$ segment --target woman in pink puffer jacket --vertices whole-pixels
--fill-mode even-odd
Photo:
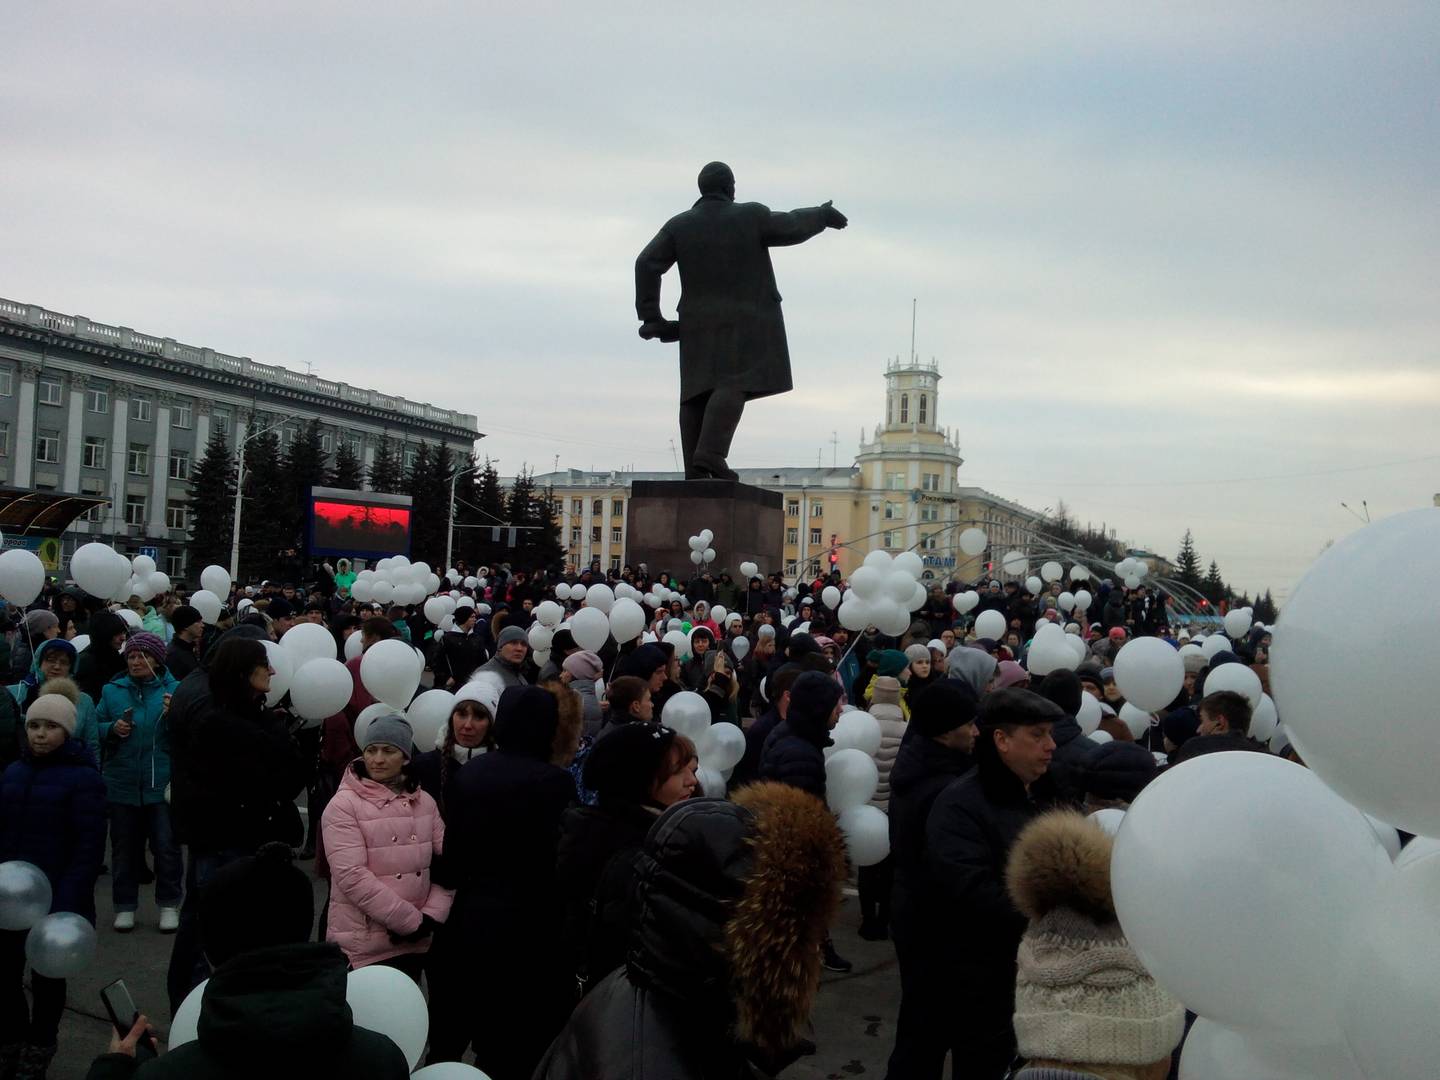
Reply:
[[[338,790],[322,816],[323,841],[330,865],[332,884],[326,938],[340,945],[354,969],[379,962],[398,968],[418,980],[432,932],[448,915],[453,893],[431,882],[431,865],[443,849],[444,826],[434,801],[405,771],[414,741],[409,723],[398,715],[375,718],[365,735],[362,757],[345,770]]]

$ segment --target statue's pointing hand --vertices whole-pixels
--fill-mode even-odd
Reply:
[[[639,336],[646,340],[659,340],[667,343],[679,341],[679,321],[664,320],[643,323],[639,330]]]
[[[828,228],[843,229],[848,225],[848,220],[845,215],[833,207],[833,201],[826,201],[822,207],[825,213],[825,223]]]

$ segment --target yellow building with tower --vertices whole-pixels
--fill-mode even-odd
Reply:
[[[761,567],[764,572],[779,570],[788,578],[817,576],[834,567],[846,575],[873,549],[885,549],[893,554],[912,549],[921,555],[927,580],[975,580],[1008,549],[1025,549],[1029,530],[1044,516],[979,488],[959,484],[961,457],[958,432],[938,426],[940,372],[937,363],[896,359],[886,363],[884,418],[869,435],[863,431],[854,464],[846,467],[785,467],[738,469],[741,482],[779,492],[784,499],[785,526],[784,567]],[[626,564],[626,514],[631,483],[636,480],[680,480],[679,472],[584,471],[571,469],[535,475],[536,486],[551,489],[567,560],[577,568],[594,565],[619,568]],[[966,556],[958,547],[959,532],[974,525],[986,530],[991,548],[977,557]]]

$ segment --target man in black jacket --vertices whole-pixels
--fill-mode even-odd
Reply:
[[[467,682],[475,670],[490,659],[486,635],[476,632],[476,613],[473,607],[458,607],[453,616],[453,627],[440,635],[433,664],[436,685],[446,689],[455,689]]]
[[[198,647],[206,629],[199,610],[187,605],[175,607],[170,619],[174,633],[167,649],[165,663],[166,669],[180,682],[199,666]]]
[[[953,680],[941,680],[924,689],[911,704],[911,719],[890,774],[889,825],[895,876],[893,891],[891,926],[901,977],[901,1000],[888,1075],[893,1079],[938,1076],[951,1045],[953,975],[933,948],[936,940],[957,932],[947,907],[938,901],[926,861],[925,825],[935,799],[946,786],[971,769],[978,700],[967,685]]]
[[[944,954],[955,989],[949,1029],[957,1074],[981,1080],[1000,1080],[1010,1066],[1016,1049],[1012,1021],[1017,949],[1027,921],[1013,906],[1004,883],[1009,850],[1028,821],[1054,802],[1054,786],[1047,776],[1055,746],[1050,729],[1065,714],[1053,703],[1027,690],[1005,689],[987,694],[980,707],[975,769],[948,785],[935,800],[926,823],[926,862],[939,901],[946,909],[950,930],[933,943]],[[939,1063],[932,1073],[912,1072],[913,1077],[939,1076]]]
[[[1248,737],[1252,711],[1247,698],[1233,691],[1218,691],[1203,698],[1198,709],[1200,720],[1196,736],[1188,740],[1170,759],[1171,767],[1205,754],[1228,751],[1249,751],[1268,752],[1266,747]]]

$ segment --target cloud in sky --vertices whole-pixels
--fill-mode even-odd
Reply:
[[[0,252],[0,294],[474,411],[501,466],[670,467],[677,383],[674,352],[634,336],[632,259],[665,218],[689,205],[698,166],[718,156],[735,166],[741,195],[784,208],[835,198],[853,227],[776,255],[798,389],[749,407],[732,459],[746,465],[828,463],[835,431],[842,461],[880,415],[883,360],[909,350],[909,301],[919,299],[918,353],[942,364],[941,422],[961,432],[965,479],[1037,508],[1058,502],[1142,545],[1172,554],[1185,527],[1237,585],[1287,590],[1325,543],[1357,526],[1340,500],[1385,514],[1426,502],[1439,487],[1436,445],[1440,133],[1434,101],[1437,24],[1428,5],[1208,5],[1187,13],[1114,4],[1040,5],[973,12],[956,5],[732,5],[706,12],[634,5],[258,4],[29,6],[7,15],[7,62],[0,70],[0,191],[8,222]]]

